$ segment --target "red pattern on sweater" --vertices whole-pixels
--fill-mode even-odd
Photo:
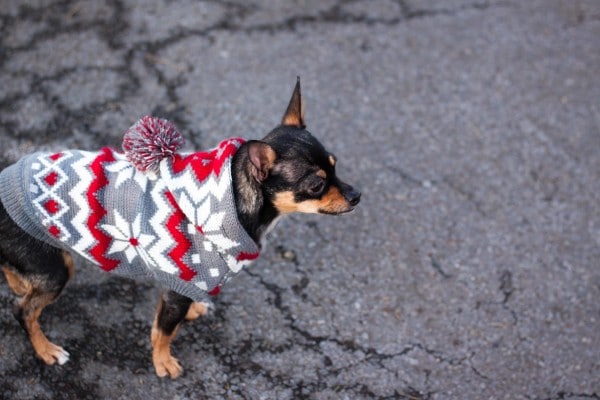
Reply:
[[[234,138],[227,141],[223,142],[216,148],[209,151],[200,151],[184,156],[176,153],[173,157],[172,169],[175,174],[180,174],[189,164],[199,181],[203,181],[212,173],[219,177],[223,163],[232,155],[236,152],[238,148],[234,142],[244,142],[243,138]]]
[[[236,258],[237,261],[251,261],[256,260],[259,256],[260,253],[256,253],[240,252]]]
[[[97,198],[97,192],[107,185],[108,181],[102,164],[106,162],[111,162],[115,160],[111,149],[105,147],[101,149],[99,154],[90,165],[91,170],[94,175],[94,179],[90,185],[87,192],[87,198],[90,208],[90,214],[87,221],[87,226],[92,235],[97,242],[95,246],[89,251],[90,255],[99,263],[101,268],[106,271],[111,271],[119,265],[119,261],[106,257],[105,254],[109,247],[112,239],[99,228],[98,225],[107,212]]]
[[[172,193],[166,190],[165,196],[174,210],[174,211],[168,219],[166,225],[166,227],[175,240],[177,244],[168,254],[173,260],[180,270],[180,278],[186,281],[192,280],[197,273],[188,267],[183,261],[183,257],[187,252],[191,246],[191,244],[179,228],[182,222],[186,220],[186,217],[179,207]]]

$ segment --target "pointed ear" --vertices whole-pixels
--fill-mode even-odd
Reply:
[[[253,176],[258,182],[262,182],[268,177],[270,169],[272,168],[276,159],[276,154],[273,148],[266,143],[258,141],[248,141],[248,152],[251,165],[251,172]]]
[[[301,96],[300,81],[300,77],[297,77],[297,82],[295,87],[291,98],[286,111],[283,117],[282,121],[282,125],[287,126],[292,126],[297,127],[303,129],[306,127],[304,121],[304,107],[303,100]]]

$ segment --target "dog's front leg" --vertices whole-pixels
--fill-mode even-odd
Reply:
[[[171,355],[170,345],[177,332],[180,323],[184,320],[192,302],[192,300],[173,291],[169,291],[161,296],[153,325],[151,338],[153,351],[152,356],[156,373],[160,378],[168,375],[171,379],[179,376],[183,370],[177,359]]]

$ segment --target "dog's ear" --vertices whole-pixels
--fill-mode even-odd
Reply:
[[[266,143],[254,140],[248,142],[248,153],[251,164],[251,172],[253,176],[258,182],[262,182],[268,177],[270,169],[272,168],[276,159],[276,153],[272,147]]]
[[[297,127],[303,129],[306,127],[304,121],[304,103],[301,95],[300,82],[300,77],[298,77],[294,90],[286,111],[283,117],[282,121],[282,125],[287,126],[292,126]]]

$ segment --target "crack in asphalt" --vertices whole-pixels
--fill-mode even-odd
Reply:
[[[18,124],[9,120],[0,119],[0,127],[12,136],[22,139],[45,137],[52,140],[63,137],[74,129],[90,132],[94,136],[103,135],[92,128],[102,112],[107,110],[119,100],[136,94],[140,84],[138,76],[134,73],[133,62],[135,53],[157,54],[165,48],[191,36],[211,38],[211,33],[223,31],[246,34],[254,32],[276,32],[284,30],[295,30],[299,25],[315,23],[361,24],[371,25],[375,24],[394,25],[407,20],[444,15],[451,15],[468,10],[484,10],[502,3],[491,4],[484,2],[463,5],[453,9],[429,10],[412,8],[403,1],[398,1],[400,11],[399,15],[383,18],[374,18],[344,10],[345,2],[341,1],[315,15],[294,15],[281,22],[269,24],[259,24],[243,27],[233,21],[242,20],[260,9],[255,5],[243,5],[226,1],[216,2],[225,6],[225,15],[212,25],[201,29],[183,29],[162,39],[143,41],[128,45],[123,38],[129,28],[126,9],[122,1],[112,0],[106,3],[112,14],[104,19],[79,21],[75,18],[79,9],[78,2],[58,1],[39,9],[28,6],[21,6],[17,18],[0,13],[0,19],[3,23],[0,31],[4,37],[17,21],[46,22],[46,28],[34,33],[29,39],[17,46],[0,46],[0,67],[14,55],[34,49],[42,42],[67,34],[81,33],[86,31],[95,32],[105,41],[110,49],[127,50],[120,67],[70,67],[45,76],[19,71],[15,73],[30,76],[33,92],[41,93],[54,116],[45,126],[37,129],[20,130]],[[88,69],[116,71],[126,79],[115,96],[104,101],[88,104],[80,109],[72,109],[60,104],[60,98],[49,95],[41,84],[45,81],[53,81],[63,78],[76,71]],[[156,63],[146,59],[145,64],[155,75],[159,83],[166,88],[168,103],[182,104],[175,89],[184,82],[167,79]],[[157,105],[151,112],[156,115],[173,120],[181,128],[188,128],[183,107],[171,108]],[[10,111],[16,101],[31,96],[28,91],[0,98],[0,111],[4,109]],[[188,138],[195,147],[202,147],[202,132],[196,132]],[[54,133],[48,137],[48,132]]]
[[[397,374],[396,370],[387,368],[383,362],[392,358],[406,356],[410,353],[419,350],[433,357],[437,362],[452,365],[461,365],[466,361],[470,361],[471,356],[457,359],[447,356],[442,351],[431,349],[421,343],[411,343],[399,352],[391,353],[381,352],[372,347],[366,347],[358,344],[352,340],[341,340],[337,336],[315,335],[305,329],[300,328],[296,322],[289,307],[283,304],[283,299],[288,289],[268,282],[258,273],[246,270],[247,274],[253,278],[269,292],[274,296],[273,304],[287,322],[287,327],[300,336],[301,340],[295,340],[282,347],[278,347],[278,352],[287,350],[292,346],[300,346],[321,355],[327,360],[328,356],[321,349],[322,343],[332,343],[349,354],[354,354],[358,351],[364,355],[359,360],[341,367],[333,368],[330,360],[326,365],[327,373],[320,374],[320,378],[335,377],[341,372],[350,370],[362,364],[367,363],[375,367]],[[404,381],[405,386],[401,391],[395,390],[395,394],[390,394],[391,398],[398,395],[402,398],[412,398],[425,399],[430,398],[431,393],[426,388],[416,389]],[[380,398],[365,390],[362,384],[360,395],[368,395],[373,398]],[[338,385],[338,390],[349,390],[355,386]],[[469,364],[479,377],[489,379],[483,374],[478,372],[474,366]],[[271,353],[274,349],[268,349]]]
[[[447,279],[448,279],[452,277],[452,275],[445,272],[438,260],[431,255],[429,255],[430,259],[430,263],[433,268],[442,278]]]

